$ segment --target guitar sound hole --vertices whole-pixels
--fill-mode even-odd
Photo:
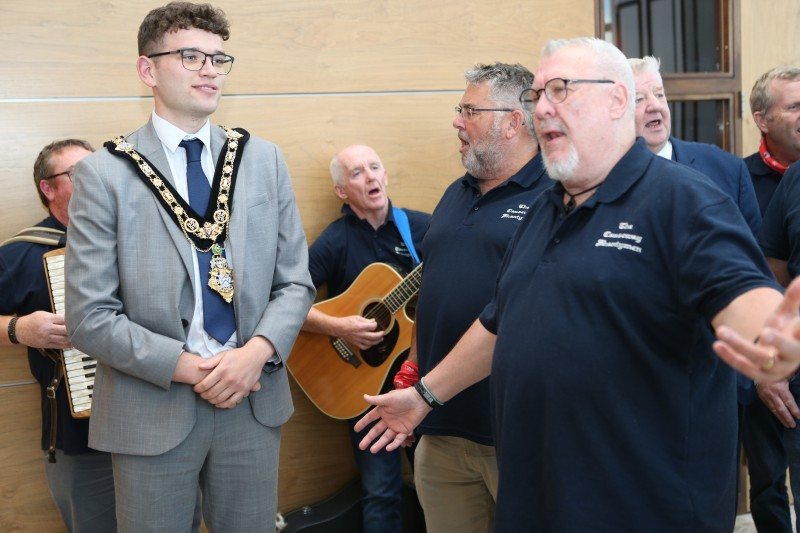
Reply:
[[[377,323],[377,328],[386,331],[389,327],[392,318],[392,314],[385,304],[381,302],[374,302],[367,305],[362,316],[369,318],[375,319]]]
[[[400,330],[398,323],[394,321],[391,313],[385,305],[380,302],[375,302],[370,304],[365,308],[363,316],[375,319],[378,324],[377,328],[387,332],[381,342],[365,350],[361,350],[362,359],[370,366],[377,367],[383,364],[387,358],[393,351],[397,342]]]

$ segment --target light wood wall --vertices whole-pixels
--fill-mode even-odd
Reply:
[[[416,0],[326,0],[265,1],[220,0],[214,4],[224,9],[232,22],[232,36],[225,50],[237,58],[214,122],[243,128],[279,144],[287,159],[308,238],[312,240],[340,212],[327,171],[330,158],[342,147],[357,142],[374,146],[389,172],[390,194],[395,204],[431,211],[447,184],[463,173],[452,118],[464,87],[463,72],[477,62],[520,62],[534,70],[538,51],[547,39],[594,34],[594,0],[498,0],[490,3]],[[26,0],[0,5],[0,49],[17,61],[5,68],[0,85],[0,191],[0,241],[45,216],[32,184],[32,165],[38,151],[51,140],[68,137],[84,137],[98,148],[111,137],[131,132],[147,120],[153,103],[135,74],[136,32],[143,15],[163,1]],[[0,427],[0,531],[63,531],[44,482],[38,441],[39,405],[22,349],[0,349]],[[293,387],[297,413],[285,427],[281,454],[279,508],[283,512],[326,498],[357,476],[344,423],[324,417]]]
[[[800,66],[800,47],[797,42],[797,37],[800,32],[800,3],[796,0],[770,0],[766,2],[759,0],[741,0],[742,88],[746,102],[743,115],[743,156],[750,155],[758,149],[761,135],[753,121],[749,103],[749,97],[753,84],[763,73],[776,66]]]

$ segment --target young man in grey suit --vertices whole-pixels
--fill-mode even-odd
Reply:
[[[90,434],[91,447],[111,452],[117,493],[118,526],[121,532],[190,531],[199,482],[203,495],[203,516],[210,531],[268,531],[274,527],[280,427],[293,412],[284,362],[315,295],[307,264],[307,246],[284,159],[276,146],[239,130],[227,130],[209,123],[234,60],[222,50],[230,28],[223,12],[209,5],[175,2],[149,12],[139,29],[138,77],[153,91],[155,109],[149,122],[131,135],[115,140],[76,167],[74,196],[70,210],[70,244],[67,253],[67,324],[75,346],[98,359]]]

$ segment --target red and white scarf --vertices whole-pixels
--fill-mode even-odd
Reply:
[[[788,166],[780,163],[771,155],[767,149],[766,142],[766,138],[762,136],[760,145],[759,150],[760,155],[765,164],[771,169],[783,175],[788,168]]]

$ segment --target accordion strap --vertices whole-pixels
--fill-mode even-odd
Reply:
[[[48,463],[56,463],[56,455],[57,417],[57,405],[56,392],[63,378],[64,367],[61,363],[61,357],[58,351],[50,349],[39,349],[41,354],[51,359],[54,364],[54,373],[51,381],[46,390],[51,412],[50,429],[48,451]]]
[[[29,227],[21,230],[14,236],[0,243],[0,246],[17,242],[26,242],[57,247],[64,247],[66,244],[66,233],[59,229],[43,227]]]

